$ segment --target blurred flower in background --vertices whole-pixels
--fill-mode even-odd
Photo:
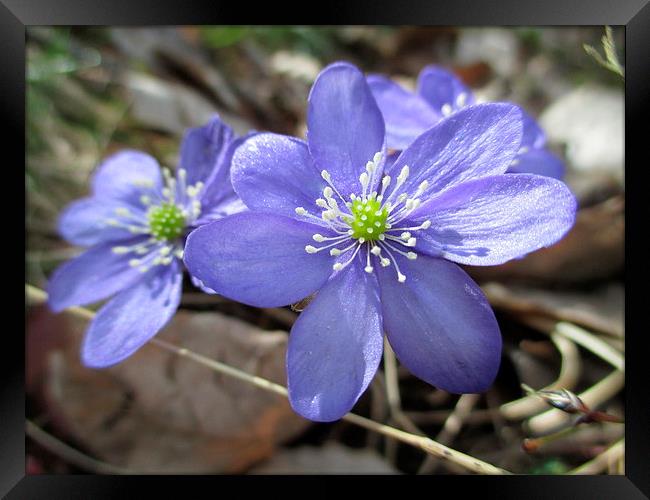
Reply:
[[[53,274],[48,284],[49,304],[53,311],[59,312],[71,306],[91,304],[117,294],[102,307],[91,322],[83,342],[81,356],[85,365],[97,368],[109,366],[124,360],[151,338],[167,323],[176,311],[180,302],[185,238],[190,230],[205,223],[242,210],[243,206],[234,192],[230,180],[230,161],[238,143],[230,127],[216,117],[203,127],[188,130],[181,145],[181,161],[174,178],[167,168],[162,170],[154,158],[142,152],[127,150],[114,154],[99,166],[92,179],[92,195],[69,205],[61,216],[59,223],[60,234],[70,243],[91,248],[58,268]]]
[[[405,149],[419,135],[442,119],[455,113],[467,106],[474,104],[476,100],[471,90],[452,73],[440,67],[430,65],[424,68],[418,76],[416,93],[411,93],[382,75],[372,75],[368,77],[368,82],[385,119],[387,132],[387,147],[396,150]],[[508,171],[512,173],[529,173],[561,179],[564,172],[564,166],[557,156],[546,149],[546,137],[543,131],[531,116],[522,110],[523,124],[524,129],[520,148]]]

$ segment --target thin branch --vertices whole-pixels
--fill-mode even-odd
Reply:
[[[387,339],[384,340],[384,367],[386,386],[387,402],[392,413],[396,413],[401,412],[401,398],[399,390],[397,367],[397,363],[395,355]]]
[[[568,472],[568,474],[575,475],[589,475],[598,474],[607,469],[611,464],[621,460],[624,456],[624,439],[621,439],[605,451],[586,463]]]
[[[459,398],[453,411],[446,420],[441,430],[434,440],[443,444],[450,444],[460,431],[466,419],[480,399],[480,394],[462,394]],[[427,474],[433,472],[439,461],[435,458],[429,455],[418,470],[418,474]]]
[[[120,475],[139,474],[124,468],[100,461],[86,455],[53,436],[42,429],[30,420],[26,420],[25,433],[36,442],[49,451],[67,462],[87,471],[99,474]]]
[[[541,390],[572,389],[578,381],[581,368],[581,364],[579,352],[574,342],[566,338],[562,335],[553,331],[550,335],[553,342],[561,356],[561,365],[560,372],[557,379],[549,385]],[[534,396],[526,396],[517,400],[506,403],[500,406],[501,415],[510,420],[520,420],[545,410],[547,406],[545,402]]]
[[[556,326],[555,330],[561,335],[573,341],[593,353],[619,370],[623,370],[624,366],[624,360],[623,356],[620,352],[591,333],[584,329],[572,324],[564,322],[560,322]]]
[[[498,475],[511,474],[510,472],[478,459],[447,447],[426,437],[413,434],[382,424],[352,413],[347,413],[342,419],[364,428],[398,440],[431,454],[459,465],[470,471],[477,473]],[[289,396],[286,387],[263,378],[255,376],[238,369],[160,339],[153,338],[150,343],[182,357],[192,360],[212,370],[248,383],[264,390],[275,393],[284,397]],[[30,285],[26,284],[26,293],[29,303],[33,305],[45,302],[47,298],[46,292]],[[91,319],[95,316],[92,311],[79,307],[72,307],[65,311],[86,319]]]

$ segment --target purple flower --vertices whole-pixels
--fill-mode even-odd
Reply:
[[[406,90],[386,77],[374,74],[366,78],[386,123],[387,146],[389,149],[402,150],[412,143],[418,136],[445,117],[455,113],[476,102],[474,95],[469,88],[450,72],[442,68],[432,65],[424,68],[419,75],[415,94]],[[523,136],[519,151],[508,168],[509,173],[528,173],[548,176],[561,179],[564,172],[564,165],[558,157],[545,148],[546,136],[534,119],[521,109],[523,123]]]
[[[249,210],[200,227],[189,235],[184,259],[189,271],[219,293],[252,306],[273,307],[293,303],[318,292],[291,329],[287,357],[288,386],[291,405],[299,414],[316,421],[334,421],[350,410],[373,378],[382,355],[384,330],[399,359],[412,373],[431,384],[454,393],[481,392],[491,385],[500,363],[501,337],[495,317],[481,290],[457,264],[496,265],[558,241],[575,221],[575,198],[561,181],[534,175],[503,175],[520,147],[522,135],[521,113],[515,105],[494,103],[470,106],[444,119],[417,138],[390,167],[385,165],[385,122],[362,73],[349,63],[335,63],[323,70],[310,92],[308,114],[308,141],[266,132],[244,142],[233,157],[232,183]]]
[[[129,150],[114,154],[99,166],[92,179],[92,195],[68,205],[59,222],[59,233],[72,244],[92,247],[54,271],[48,285],[49,305],[56,313],[70,306],[89,304],[117,294],[100,309],[87,330],[82,347],[82,361],[89,367],[104,367],[118,363],[132,354],[158,332],[175,313],[181,297],[183,247],[187,231],[202,224],[245,209],[233,190],[229,177],[230,163],[234,150],[241,140],[234,138],[231,128],[216,117],[204,126],[188,130],[181,145],[180,162],[175,178],[166,170],[161,171],[156,160],[145,153]]]

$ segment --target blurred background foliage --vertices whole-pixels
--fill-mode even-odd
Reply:
[[[88,193],[90,174],[103,158],[122,148],[137,148],[152,154],[165,166],[175,167],[180,139],[186,127],[201,125],[216,112],[240,134],[252,129],[304,136],[307,93],[320,69],[336,60],[349,60],[367,73],[385,73],[412,89],[420,69],[431,63],[454,70],[485,101],[514,101],[538,119],[548,134],[549,146],[567,163],[567,182],[580,201],[580,215],[575,229],[558,245],[502,266],[467,270],[480,282],[496,310],[504,335],[504,363],[494,390],[476,401],[462,431],[448,437],[453,446],[520,473],[561,473],[595,456],[620,436],[623,428],[594,425],[534,456],[523,452],[520,443],[529,431],[520,421],[505,421],[495,409],[521,395],[520,381],[538,388],[554,380],[562,360],[547,334],[556,320],[571,321],[588,329],[622,352],[624,192],[623,157],[623,77],[604,67],[582,47],[586,43],[601,52],[604,27],[526,28],[237,26],[206,26],[169,28],[29,27],[27,49],[27,160],[26,171],[27,282],[42,288],[55,267],[81,251],[64,243],[57,234],[56,219],[66,204]],[[212,439],[210,459],[185,462],[183,453],[171,454],[155,470],[255,472],[256,468],[304,473],[306,463],[324,472],[346,463],[347,471],[422,472],[422,453],[381,441],[343,423],[311,426],[289,419],[251,423],[239,430],[253,436],[253,441],[228,445],[224,437],[233,429],[213,431],[198,415],[199,425]],[[47,320],[46,310],[38,310],[30,322],[29,333],[40,342],[28,342],[28,415],[90,454],[129,467],[147,467],[146,457],[161,451],[133,434],[142,422],[119,435],[135,448],[116,444],[116,435],[105,429],[99,443],[86,416],[100,417],[110,403],[86,400],[93,388],[118,381],[121,387],[136,383],[128,367],[101,376],[78,367],[76,344],[62,332],[75,328]],[[407,414],[431,437],[439,433],[459,400],[400,371],[403,404]],[[215,297],[201,296],[187,284],[183,302],[184,313],[223,314],[260,329],[286,331],[296,316],[291,310],[261,311]],[[576,391],[594,386],[609,373],[596,356],[582,352],[580,373],[573,382]],[[31,443],[32,472],[79,471],[77,467]],[[155,411],[140,400],[141,393],[132,387],[119,397],[117,419],[135,408],[140,412]],[[375,388],[359,402],[360,411],[384,418]],[[622,415],[622,396],[611,388],[598,403]],[[624,32],[614,27],[612,35],[620,60],[624,60]],[[78,400],[85,413],[59,399],[63,392]],[[439,464],[425,471],[456,472]],[[619,459],[606,470],[616,473],[623,467]],[[273,377],[283,382],[282,362]],[[309,446],[317,446],[319,459],[310,455]],[[285,404],[280,411],[284,416],[291,414]],[[226,418],[220,409],[211,418]],[[61,358],[73,372],[62,370]],[[194,324],[187,335],[203,327]]]

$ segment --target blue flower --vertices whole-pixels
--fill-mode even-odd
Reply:
[[[92,247],[79,256],[59,267],[53,274],[48,284],[49,304],[53,311],[58,312],[70,306],[89,304],[117,294],[100,309],[88,328],[82,346],[81,356],[85,365],[97,368],[112,365],[126,359],[164,327],[177,309],[181,296],[183,248],[187,232],[202,224],[245,209],[232,187],[230,180],[230,165],[233,152],[242,139],[235,139],[231,129],[216,116],[207,125],[188,130],[181,145],[180,165],[174,178],[167,169],[162,171],[154,158],[144,153],[132,150],[122,151],[108,158],[99,166],[92,179],[92,195],[69,205],[59,219],[59,232],[67,240],[75,245]]]
[[[265,132],[245,141],[233,156],[232,186],[251,211],[223,218],[194,230],[188,237],[184,259],[189,271],[220,294],[257,307],[284,306],[318,292],[291,329],[287,357],[288,387],[291,405],[302,416],[318,421],[333,421],[350,411],[376,372],[382,354],[384,330],[398,358],[412,373],[431,384],[454,393],[481,392],[491,385],[500,364],[501,335],[493,313],[482,291],[457,264],[496,265],[558,241],[574,223],[576,205],[574,197],[561,181],[536,175],[503,175],[519,150],[522,137],[522,116],[516,105],[491,103],[470,106],[444,119],[414,140],[391,166],[385,163],[385,128],[381,112],[361,71],[348,63],[334,63],[320,73],[309,95],[307,141]]]
[[[424,68],[419,75],[415,93],[406,90],[386,77],[379,75],[369,75],[367,81],[383,115],[386,125],[387,145],[389,149],[403,150],[419,135],[445,117],[455,113],[476,102],[474,95],[469,88],[450,72],[440,67],[431,65]],[[548,176],[561,179],[564,172],[564,165],[558,157],[545,148],[546,136],[534,119],[521,109],[523,124],[523,136],[519,151],[509,167],[508,172],[515,173],[528,173]]]

